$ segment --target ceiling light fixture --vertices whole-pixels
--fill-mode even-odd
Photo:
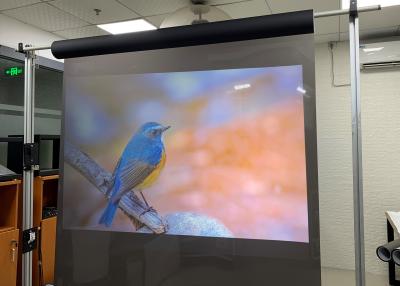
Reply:
[[[298,86],[296,90],[301,93],[304,94],[306,93],[306,90],[302,87]]]
[[[400,5],[400,0],[358,0],[358,7],[363,7],[377,5],[381,5],[379,6],[384,7]],[[349,9],[350,4],[350,0],[343,0],[341,1],[342,5],[342,9]]]
[[[247,84],[243,84],[235,85],[234,88],[236,90],[240,90],[244,89],[252,87],[251,86],[250,84],[246,83]]]
[[[96,25],[100,28],[114,35],[119,34],[136,32],[152,30],[158,29],[156,27],[147,21],[143,19],[136,19],[138,20],[134,20],[119,22],[104,24]]]
[[[385,48],[383,47],[373,47],[371,48],[363,48],[363,51],[367,53],[373,52],[377,52],[382,50]]]

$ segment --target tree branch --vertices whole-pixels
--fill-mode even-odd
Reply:
[[[111,179],[112,175],[97,164],[94,160],[71,144],[65,141],[64,148],[64,159],[68,164],[80,173],[102,193],[108,201],[107,193],[108,187],[111,183]],[[149,211],[146,205],[132,192],[122,198],[119,204],[119,208],[124,211],[133,222],[139,222],[145,225],[155,233],[159,234],[167,231],[166,222],[154,211]]]

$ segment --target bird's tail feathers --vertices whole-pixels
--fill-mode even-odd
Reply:
[[[102,224],[103,224],[108,227],[112,224],[115,214],[117,210],[119,201],[118,202],[114,202],[111,200],[110,200],[107,206],[100,219],[99,223]]]
[[[103,213],[99,221],[99,223],[104,225],[108,227],[111,226],[119,204],[120,198],[117,193],[116,197],[116,193],[119,189],[120,185],[120,181],[118,178],[113,182],[113,186],[107,191],[107,196],[111,196],[108,203],[106,208]]]

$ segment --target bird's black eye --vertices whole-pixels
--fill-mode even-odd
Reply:
[[[150,133],[152,136],[156,136],[158,131],[156,129],[152,129]]]

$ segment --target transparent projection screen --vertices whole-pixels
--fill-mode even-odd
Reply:
[[[320,285],[315,122],[314,55],[312,34],[267,39],[70,59],[65,61],[64,85],[65,91],[62,235],[58,249],[58,278],[62,285],[86,285],[90,282],[102,285],[288,285],[295,282],[299,285]]]

